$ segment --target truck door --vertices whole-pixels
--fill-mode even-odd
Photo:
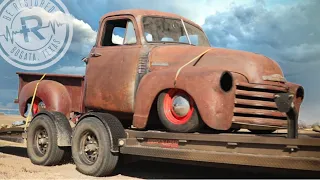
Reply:
[[[134,97],[139,56],[141,45],[137,30],[138,30],[136,22],[134,18],[130,16],[118,16],[116,17],[111,17],[104,19],[101,23],[96,45],[92,50],[87,62],[86,77],[86,87],[84,97],[84,104],[87,110],[94,109],[118,112],[126,112],[133,113]]]

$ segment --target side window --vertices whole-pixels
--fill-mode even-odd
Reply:
[[[106,22],[105,25],[104,35],[102,37],[102,41],[101,45],[104,46],[115,46],[132,44],[136,44],[137,40],[136,41],[136,36],[134,26],[131,20],[127,19],[123,19],[119,20],[111,20]]]

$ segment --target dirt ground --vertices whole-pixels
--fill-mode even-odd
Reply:
[[[316,177],[318,176],[307,172],[302,172],[282,170],[236,166],[226,166],[216,165],[213,167],[189,165],[155,161],[151,159],[151,161],[141,160],[123,164],[121,162],[116,174],[107,178],[116,179],[165,179],[190,178],[195,179],[203,178],[207,179],[218,178],[298,178]],[[39,166],[32,164],[27,155],[27,152],[24,144],[13,143],[0,140],[0,179],[102,179],[106,177],[96,178],[84,175],[78,172],[71,159],[64,162],[61,165],[50,167]],[[22,120],[22,118],[18,116],[5,117],[0,115],[0,125],[5,123],[9,124],[16,120]],[[133,156],[127,156],[125,160],[132,160]]]

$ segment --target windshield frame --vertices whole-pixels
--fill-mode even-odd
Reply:
[[[189,22],[186,20],[182,18],[177,18],[168,16],[152,15],[143,15],[140,20],[142,33],[143,37],[145,42],[149,44],[168,44],[166,43],[175,44],[180,44],[196,46],[201,46],[199,45],[195,45],[190,42],[189,34],[186,28],[185,23],[187,23],[191,26],[197,29],[202,33],[203,33],[205,41],[207,42],[208,46],[204,46],[207,47],[211,47],[210,41],[209,41],[207,36],[203,30],[197,26],[195,26],[193,22]],[[185,33],[188,41],[189,41],[188,43],[184,42],[170,41],[148,41],[145,34],[144,21],[145,17],[146,19],[147,17],[164,18],[169,19],[176,20],[181,22],[184,28]]]

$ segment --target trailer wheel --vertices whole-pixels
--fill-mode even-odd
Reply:
[[[193,99],[189,94],[184,91],[176,89],[170,89],[169,91],[160,93],[159,97],[158,95],[157,107],[159,118],[163,125],[169,130],[175,132],[194,132],[202,127],[203,123],[199,114],[195,103]]]
[[[118,160],[118,155],[111,152],[111,143],[110,136],[107,130],[102,122],[98,118],[92,117],[87,117],[80,121],[75,128],[74,135],[72,139],[72,155],[78,171],[84,174],[98,177],[110,175],[114,170],[117,164]]]
[[[56,127],[53,121],[46,115],[39,115],[32,120],[28,128],[27,137],[27,152],[30,159],[33,164],[48,166],[56,165],[61,161],[65,153],[65,150],[59,147],[57,143],[57,134]]]

